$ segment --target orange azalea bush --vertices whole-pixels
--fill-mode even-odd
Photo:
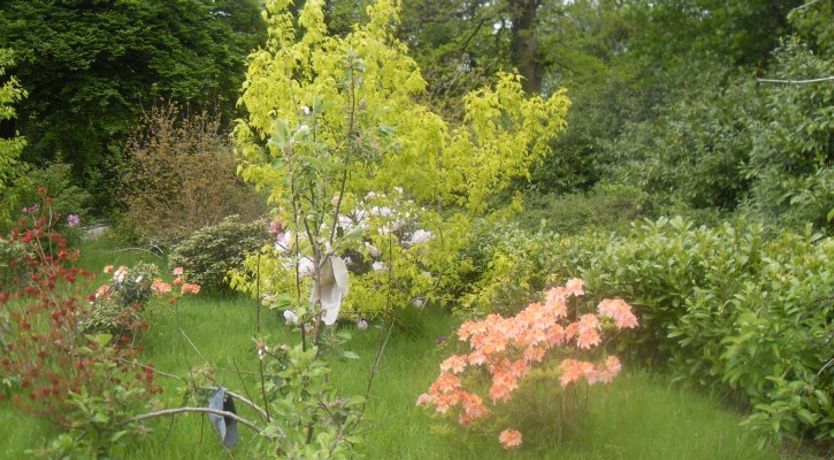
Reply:
[[[438,414],[457,414],[460,425],[467,426],[476,420],[486,418],[501,404],[511,403],[516,391],[535,368],[545,371],[545,375],[558,376],[561,388],[565,389],[584,380],[587,384],[608,383],[621,371],[621,364],[616,356],[603,357],[599,349],[606,329],[631,329],[638,325],[637,319],[626,302],[620,299],[605,299],[597,305],[597,313],[569,314],[568,299],[584,295],[582,279],[572,279],[564,286],[559,286],[546,291],[544,302],[534,302],[513,317],[505,318],[497,314],[490,315],[484,320],[463,322],[458,331],[458,339],[469,344],[469,352],[447,358],[440,366],[441,374],[428,390],[418,398],[417,405],[433,406]],[[500,432],[499,441],[506,449],[520,446],[523,434],[511,427]],[[476,391],[480,388],[488,394],[482,396]]]
[[[186,294],[198,294],[202,287],[198,284],[185,282],[185,276],[181,267],[174,268],[174,281],[168,283],[156,277],[158,268],[154,265],[141,262],[130,268],[123,266],[116,268],[112,265],[105,266],[103,270],[105,274],[113,274],[111,279],[97,288],[94,294],[90,296],[91,308],[81,321],[82,329],[86,332],[107,332],[115,335],[121,340],[134,340],[133,333],[145,329],[148,325],[141,313],[152,296],[166,299],[171,305]]]

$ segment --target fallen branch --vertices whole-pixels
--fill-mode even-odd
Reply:
[[[775,79],[757,78],[757,81],[761,83],[770,83],[793,84],[806,84],[823,82],[828,81],[834,81],[834,76],[827,76],[829,77],[824,77],[812,79],[798,80]]]

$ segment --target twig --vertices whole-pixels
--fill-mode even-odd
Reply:
[[[833,364],[834,364],[834,358],[832,358],[828,360],[818,372],[817,375],[817,377],[821,376],[823,372]]]
[[[268,413],[252,402],[252,397],[248,390],[242,375],[239,370],[238,366],[235,359],[233,359],[233,364],[237,372],[238,377],[242,385],[244,391],[249,399],[245,399],[240,396],[233,393],[226,389],[226,393],[233,397],[234,397],[247,404],[259,413],[266,420],[264,421],[270,422],[271,420]]]
[[[182,335],[188,342],[197,354],[203,359],[206,364],[210,366],[211,365],[210,363],[205,357],[191,340],[182,328],[180,327],[180,331]]]
[[[268,400],[266,391],[265,386],[265,380],[263,368],[263,362],[259,358],[259,371],[260,385],[264,406],[266,408],[265,415],[268,421],[272,421],[268,411],[269,400]]]
[[[813,0],[808,2],[793,9],[795,11],[801,10],[802,9],[807,8],[819,2],[821,0]]]
[[[115,250],[114,252],[140,251],[148,253],[155,257],[160,258],[162,258],[161,251],[162,250],[158,248],[158,246],[153,245],[154,249],[156,249],[160,251],[160,253],[156,253],[150,250],[143,248],[135,247],[131,247],[119,249]]]
[[[378,371],[378,368],[384,353],[384,351],[389,341],[393,331],[395,323],[395,319],[392,317],[386,334],[377,352],[377,354],[368,379],[368,383],[366,388],[365,397],[361,410],[360,421],[364,414],[366,405],[371,392],[372,384]]]
[[[187,380],[183,378],[174,374],[173,374],[158,370],[150,366],[140,363],[136,361],[132,361],[117,357],[116,360],[145,369],[151,370],[153,373],[170,378],[172,378],[184,382]]]
[[[798,80],[788,79],[775,79],[757,78],[757,81],[761,83],[770,83],[793,84],[807,84],[823,82],[828,81],[834,81],[834,76],[826,76],[828,77],[823,77],[811,79]]]
[[[243,425],[259,433],[264,430],[258,426],[258,425],[231,412],[201,407],[181,407],[177,408],[165,409],[139,415],[130,419],[130,421],[139,421],[162,416],[175,415],[185,413],[206,413],[225,417],[233,419],[239,422]],[[284,437],[283,431],[278,428],[278,433]]]
[[[261,324],[261,295],[260,282],[261,254],[260,250],[257,255],[256,287],[256,334],[260,336]]]
[[[266,411],[257,405],[248,398],[227,389],[224,392],[231,397],[240,401],[249,406],[258,413],[264,417],[267,421],[271,421]],[[158,370],[152,367],[133,361],[126,360],[122,358],[117,358],[119,361],[146,369],[148,369],[157,374],[184,382],[188,380],[176,375]],[[216,387],[205,386],[201,386],[200,389],[205,390],[216,390]],[[244,391],[246,391],[245,384],[244,385]],[[236,362],[235,365],[237,369]]]

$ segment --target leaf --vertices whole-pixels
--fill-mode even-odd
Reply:
[[[102,333],[102,334],[93,335],[89,334],[85,336],[88,341],[95,343],[101,346],[105,346],[110,342],[112,338],[111,334]]]
[[[349,359],[360,359],[360,356],[354,352],[350,351],[347,351],[343,352],[342,356]]]

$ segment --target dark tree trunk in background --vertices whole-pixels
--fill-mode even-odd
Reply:
[[[543,72],[543,67],[539,57],[538,43],[536,39],[535,30],[537,10],[541,4],[541,0],[509,0],[512,24],[511,35],[511,47],[513,64],[524,78],[524,89],[531,93],[538,93],[541,87]]]

